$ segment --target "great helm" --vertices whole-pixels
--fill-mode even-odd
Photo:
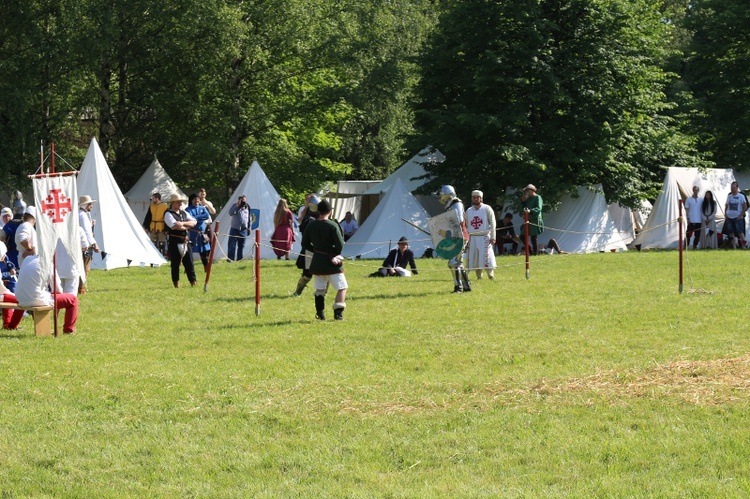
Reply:
[[[447,203],[451,199],[455,197],[456,195],[455,189],[450,185],[444,185],[439,189],[438,194],[442,203]]]
[[[318,210],[318,205],[320,202],[320,198],[316,195],[311,195],[308,201],[308,207],[310,212],[316,213]]]

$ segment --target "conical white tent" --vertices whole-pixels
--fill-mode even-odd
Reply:
[[[439,151],[427,147],[414,156],[380,183],[363,192],[362,195],[379,194],[386,191],[400,179],[404,184],[409,193],[426,183],[430,179],[423,165],[430,163],[441,163],[445,160],[445,156]]]
[[[711,190],[717,203],[717,229],[721,230],[724,218],[724,204],[731,189],[731,184],[735,179],[733,169],[709,169],[702,172],[696,168],[688,168],[670,167],[666,174],[663,188],[654,203],[653,208],[644,227],[634,241],[634,245],[640,245],[641,249],[657,248],[670,249],[678,249],[679,227],[677,222],[679,215],[679,199],[685,199],[692,194],[692,187],[697,184],[700,188],[700,195],[704,194],[707,190]],[[683,235],[686,228],[686,222],[683,227]]]
[[[149,264],[159,265],[167,262],[153,244],[130,208],[114,179],[96,140],[92,139],[77,178],[77,187],[79,196],[90,195],[95,201],[91,214],[96,223],[94,227],[94,236],[103,253],[93,255],[92,268],[106,270],[128,266],[128,260],[134,265]]]
[[[422,206],[408,190],[402,180],[398,178],[394,182],[371,214],[358,230],[346,243],[342,254],[346,257],[355,257],[384,259],[387,255],[391,248],[395,248],[398,240],[403,236],[407,237],[410,246],[416,257],[421,256],[427,248],[431,246],[430,236],[402,220],[407,220],[414,224],[427,230],[427,220],[429,216]]]
[[[626,245],[633,240],[634,233],[627,231],[620,231],[611,215],[600,185],[592,188],[578,187],[577,191],[578,197],[566,196],[557,210],[544,215],[545,230],[539,238],[540,243],[545,244],[551,238],[555,238],[562,250],[572,253],[586,253],[616,250],[627,250]]]
[[[137,220],[143,222],[148,208],[151,202],[151,195],[155,192],[160,192],[163,202],[167,202],[171,194],[176,193],[187,199],[187,195],[175,184],[156,158],[155,158],[147,169],[131,189],[124,195]]]
[[[274,214],[278,203],[281,198],[272,184],[261,168],[257,161],[253,161],[248,171],[234,192],[232,196],[215,219],[220,223],[218,238],[219,246],[215,254],[215,258],[225,258],[228,252],[229,232],[231,225],[230,207],[234,205],[241,193],[245,195],[251,208],[260,210],[259,225],[261,244],[260,258],[265,259],[273,259],[277,258],[271,246],[271,239],[275,230],[274,223]],[[255,236],[253,232],[246,240],[244,254],[245,260],[255,256],[252,250],[255,240]],[[298,254],[300,250],[301,235],[295,226],[295,242],[292,249],[293,255]]]

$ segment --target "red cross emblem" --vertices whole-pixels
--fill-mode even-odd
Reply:
[[[48,195],[41,203],[41,207],[44,213],[51,218],[53,223],[60,223],[64,221],[66,215],[70,213],[72,209],[71,199],[64,194],[61,189],[51,189]]]
[[[483,224],[483,220],[478,216],[476,216],[471,220],[470,224],[475,230],[479,229]]]

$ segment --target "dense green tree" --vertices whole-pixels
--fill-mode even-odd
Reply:
[[[432,167],[442,183],[452,183],[465,193],[475,186],[482,186],[490,199],[503,194],[506,186],[521,187],[533,181],[551,204],[579,185],[602,184],[610,200],[633,204],[662,178],[661,166],[692,164],[691,142],[677,131],[673,120],[664,113],[669,106],[662,91],[668,76],[661,68],[670,31],[656,6],[645,0],[545,0],[499,1],[469,0],[450,3],[423,59],[422,100],[418,117],[422,132],[420,139],[429,141],[446,155],[447,162]]]
[[[47,146],[54,141],[66,151],[74,146],[81,131],[81,121],[70,118],[74,97],[81,75],[72,41],[77,28],[76,21],[79,17],[78,3],[65,0],[34,1],[26,2],[4,2],[3,14],[0,18],[0,181],[6,190],[19,189],[27,190],[28,180],[25,176],[34,172],[40,164],[40,144]]]
[[[699,137],[702,150],[709,153],[718,166],[750,170],[750,29],[750,3],[742,0],[698,0],[691,2],[685,24],[694,33],[687,59],[685,79],[695,97],[694,110],[691,116],[695,132]]]
[[[342,160],[353,165],[350,177],[358,179],[383,178],[415,152],[405,148],[405,138],[413,133],[413,103],[419,72],[416,58],[436,22],[439,9],[435,2],[426,0],[379,0],[371,2],[352,2],[339,17],[338,66],[345,84],[342,88],[341,98],[351,107],[351,113],[342,132]]]

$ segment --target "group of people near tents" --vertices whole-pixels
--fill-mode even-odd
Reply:
[[[745,215],[750,204],[747,195],[742,192],[737,181],[733,181],[730,186],[730,190],[724,205],[724,222],[722,231],[718,233],[716,219],[719,208],[719,203],[710,189],[701,194],[700,185],[694,185],[692,189],[692,195],[687,197],[684,203],[687,221],[685,247],[695,249],[714,249],[720,247],[735,248],[747,248],[746,237]]]

